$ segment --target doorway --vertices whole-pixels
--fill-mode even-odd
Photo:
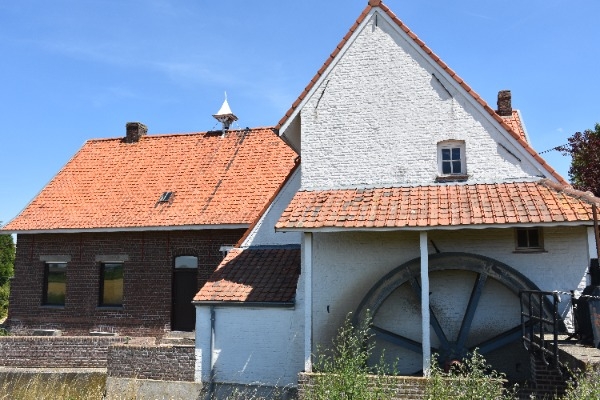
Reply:
[[[177,256],[174,262],[172,296],[172,318],[171,329],[174,331],[193,331],[195,327],[195,308],[192,302],[193,298],[198,290],[197,276],[198,274],[198,258],[194,256]]]

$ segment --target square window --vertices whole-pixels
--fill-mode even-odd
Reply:
[[[44,305],[49,305],[64,306],[65,304],[66,290],[66,263],[46,263],[44,273],[43,299],[42,301]]]
[[[123,263],[101,263],[100,290],[100,297],[99,306],[122,306],[123,302]]]
[[[515,232],[516,248],[517,251],[543,251],[543,241],[541,228],[516,228]]]
[[[465,149],[464,142],[451,140],[438,143],[438,162],[441,175],[466,175],[465,158]]]

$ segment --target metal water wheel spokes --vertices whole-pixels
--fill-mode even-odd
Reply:
[[[519,293],[521,289],[537,290],[535,284],[513,268],[487,257],[464,253],[443,253],[429,256],[429,266],[431,351],[436,354],[441,365],[461,359],[476,348],[484,356],[520,339],[521,335]],[[422,371],[421,293],[420,272],[420,259],[414,259],[393,270],[376,283],[363,300],[356,313],[356,319],[372,318],[371,328],[374,335],[377,350],[384,350],[389,363],[397,361],[397,373],[412,374]]]

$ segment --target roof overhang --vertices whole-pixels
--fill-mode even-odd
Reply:
[[[231,307],[244,307],[267,308],[292,308],[295,306],[295,302],[255,302],[233,301],[192,301],[193,304],[198,307],[208,306]]]
[[[438,231],[442,230],[446,231],[488,229],[528,228],[529,227],[566,227],[589,226],[593,226],[593,221],[571,221],[567,222],[531,223],[505,224],[481,224],[461,225],[443,226],[439,225],[423,226],[389,227],[330,227],[308,228],[276,228],[276,232],[308,232],[312,233],[339,232],[384,232],[407,231]]]
[[[169,231],[192,230],[207,230],[236,229],[247,229],[251,224],[205,224],[203,225],[185,225],[165,226],[143,227],[115,227],[93,228],[66,228],[44,229],[14,230],[0,230],[0,233],[5,234],[45,234],[49,233],[53,234],[82,233],[99,233],[122,232],[134,232],[157,231]]]

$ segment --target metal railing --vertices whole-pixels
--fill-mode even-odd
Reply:
[[[525,347],[530,353],[543,360],[546,365],[560,366],[558,343],[560,334],[568,333],[564,329],[564,325],[558,311],[558,304],[561,300],[559,292],[552,291],[521,290],[519,294],[520,299],[521,313],[522,340]]]

